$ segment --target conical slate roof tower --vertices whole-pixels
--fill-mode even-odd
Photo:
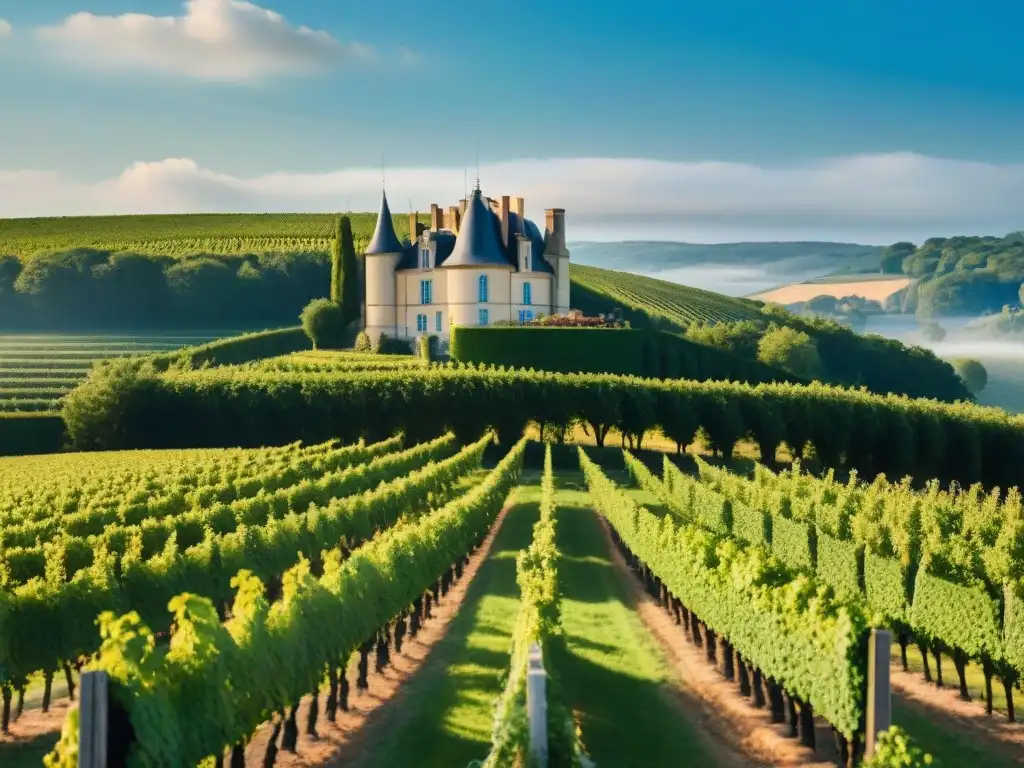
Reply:
[[[369,245],[365,251],[365,255],[388,254],[402,253],[404,249],[395,232],[392,217],[386,197],[386,193],[382,193],[382,203],[374,232]]]

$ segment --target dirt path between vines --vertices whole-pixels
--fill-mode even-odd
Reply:
[[[1013,763],[1024,764],[1024,724],[1009,722],[1004,714],[985,715],[984,702],[960,700],[958,688],[946,686],[939,688],[933,683],[927,683],[921,675],[911,672],[904,672],[897,662],[890,666],[890,678],[894,696],[904,706],[918,713],[941,727],[969,734],[984,750]],[[993,685],[1000,685],[999,680],[994,680]]]
[[[304,768],[351,765],[373,750],[377,744],[389,737],[383,730],[388,710],[401,706],[407,682],[423,665],[434,647],[444,636],[451,621],[459,611],[467,591],[481,565],[488,557],[494,540],[511,506],[501,511],[483,543],[472,556],[460,579],[432,610],[432,618],[424,623],[415,639],[405,639],[401,654],[391,653],[391,664],[380,674],[373,672],[373,654],[370,655],[369,689],[365,691],[355,690],[355,668],[350,668],[350,711],[337,713],[336,723],[322,717],[327,693],[324,689],[320,695],[320,716],[317,721],[318,739],[312,739],[305,734],[305,725],[311,697],[307,697],[300,703],[297,719],[300,733],[296,754],[279,751],[274,765],[281,768]],[[261,765],[272,731],[271,724],[263,724],[246,750],[246,765]]]
[[[806,768],[835,768],[835,750],[830,728],[820,722],[817,731],[818,753],[802,746],[798,740],[787,736],[789,726],[771,723],[770,710],[753,708],[748,698],[739,695],[737,683],[726,680],[718,670],[706,661],[704,649],[693,646],[685,637],[681,628],[645,591],[613,542],[605,520],[598,515],[616,566],[627,581],[641,619],[661,645],[674,669],[686,686],[685,694],[677,697],[688,718],[710,735],[709,743],[715,747],[716,765],[728,766],[737,764],[735,752],[743,754],[743,765],[800,766]]]

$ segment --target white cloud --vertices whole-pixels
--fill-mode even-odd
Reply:
[[[100,16],[85,12],[73,14],[56,26],[39,28],[36,34],[52,46],[54,53],[91,66],[111,70],[144,70],[209,80],[250,81],[270,76],[313,73],[349,59],[369,56],[370,48],[358,43],[342,44],[326,32],[291,26],[280,14],[243,0],[185,0],[183,16],[159,17],[134,13],[117,16]]]
[[[4,19],[0,18],[0,39],[5,38],[11,36],[13,29],[12,25]]]
[[[1024,227],[1024,165],[994,165],[899,153],[834,158],[803,165],[776,168],[725,162],[676,163],[638,159],[567,158],[519,160],[481,167],[483,191],[495,197],[503,193],[525,196],[530,216],[542,218],[544,207],[565,207],[570,239],[666,239],[712,242],[747,240],[829,239],[873,243],[967,233],[1000,235]],[[55,173],[32,171],[0,172],[0,209],[10,216],[209,211],[304,211],[377,210],[381,178],[377,168],[358,168],[313,174],[277,173],[251,178],[236,177],[201,167],[190,159],[169,159],[158,162],[136,163],[115,178],[91,183],[77,182]],[[463,194],[463,168],[389,168],[386,183],[393,211],[406,211],[410,198],[420,211],[429,210],[429,203],[454,204]]]

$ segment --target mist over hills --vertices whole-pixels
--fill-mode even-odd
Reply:
[[[747,242],[708,244],[656,241],[593,242],[578,241],[569,244],[574,262],[589,265],[643,274],[735,296],[749,295],[785,283],[798,282],[828,275],[875,272],[879,271],[883,246],[828,242]]]

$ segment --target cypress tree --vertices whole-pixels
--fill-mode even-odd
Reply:
[[[343,222],[347,217],[339,217],[336,223],[335,236],[331,246],[331,268],[330,291],[330,299],[335,302],[340,302],[342,299],[342,291],[344,268],[341,249]]]
[[[359,281],[358,268],[350,218],[343,216],[339,222],[339,229],[341,273],[339,281],[339,292],[343,313],[343,319],[346,326],[359,319],[360,311],[361,295]]]

